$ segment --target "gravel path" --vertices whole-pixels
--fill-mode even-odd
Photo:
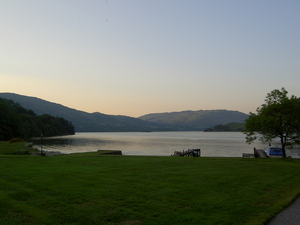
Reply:
[[[298,198],[289,206],[280,213],[269,222],[268,225],[299,225],[300,223],[300,198]]]

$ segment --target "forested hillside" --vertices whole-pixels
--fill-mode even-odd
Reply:
[[[198,111],[185,111],[179,112],[161,113],[157,113],[149,114],[139,117],[141,119],[150,122],[160,123],[175,127],[181,127],[186,129],[195,130],[203,130],[206,128],[214,126],[218,124],[226,124],[235,122],[238,123],[244,123],[245,119],[249,118],[249,115],[237,111],[223,110],[200,110]]]
[[[209,110],[189,111],[162,113],[149,114],[136,118],[119,115],[109,115],[97,112],[89,113],[64,106],[63,105],[47,101],[34,97],[25,96],[11,93],[0,93],[0,97],[13,100],[13,101],[18,103],[23,107],[31,110],[38,115],[47,114],[64,118],[72,123],[75,127],[76,132],[122,132],[129,131],[133,132],[150,131],[201,131],[206,128],[221,124],[226,124],[234,122],[239,123],[244,123],[244,120],[248,118],[249,115],[237,111],[223,110]],[[99,105],[99,109],[103,106]]]
[[[11,100],[0,98],[0,140],[9,140],[16,137],[23,138],[37,137],[42,135],[45,136],[68,135],[75,134],[73,124],[65,119],[60,117],[56,117],[49,115],[45,114],[37,116],[32,110],[23,108],[23,107]]]
[[[56,103],[50,102],[34,97],[25,96],[11,93],[0,93],[0,97],[13,100],[18,103],[25,108],[33,110],[37,115],[45,114],[46,113],[53,116],[57,116],[62,117],[71,122],[75,127],[75,132],[112,132],[116,131],[121,132],[130,131],[134,132],[141,131],[157,131],[172,130],[171,128],[152,123],[147,122],[140,119],[127,116],[117,115],[109,115],[97,112],[93,113],[89,113],[82,111],[70,108]]]

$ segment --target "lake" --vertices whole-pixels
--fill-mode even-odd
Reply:
[[[201,156],[208,157],[242,157],[242,153],[253,153],[253,147],[266,149],[269,146],[260,142],[249,145],[245,142],[245,134],[238,132],[217,132],[186,131],[182,132],[80,132],[75,135],[46,138],[42,138],[43,150],[54,151],[60,151],[66,154],[70,153],[89,152],[100,150],[121,150],[124,155],[146,155],[169,156],[175,152],[173,151],[179,151],[196,148],[197,149],[201,148]],[[34,146],[40,150],[40,140],[36,139]],[[290,155],[295,155],[295,152],[286,153]]]

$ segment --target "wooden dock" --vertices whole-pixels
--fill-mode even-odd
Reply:
[[[261,149],[258,149],[254,148],[254,154],[244,153],[243,153],[242,157],[245,158],[269,158],[269,157],[265,151]]]
[[[185,157],[184,156],[188,157],[192,156],[190,157],[200,157],[201,155],[201,150],[199,149],[190,149],[186,150],[180,151],[175,151],[173,155],[170,156],[181,156]]]
[[[254,153],[256,158],[269,158],[269,157],[265,151],[261,149],[258,149],[254,148]]]

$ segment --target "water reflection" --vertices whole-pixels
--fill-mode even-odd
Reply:
[[[244,134],[239,132],[120,132],[102,133],[98,132],[92,133],[81,133],[70,136],[43,138],[43,149],[51,151],[60,151],[64,153],[87,152],[101,150],[121,150],[124,155],[164,155],[168,156],[174,153],[174,151],[180,151],[194,148],[199,149],[200,147],[202,156],[226,157],[241,157],[243,153],[253,153],[253,147],[266,149],[268,145],[258,142],[251,145],[246,144]],[[36,148],[40,148],[40,143],[37,139],[35,143]],[[298,152],[300,152],[295,150],[293,155]]]

